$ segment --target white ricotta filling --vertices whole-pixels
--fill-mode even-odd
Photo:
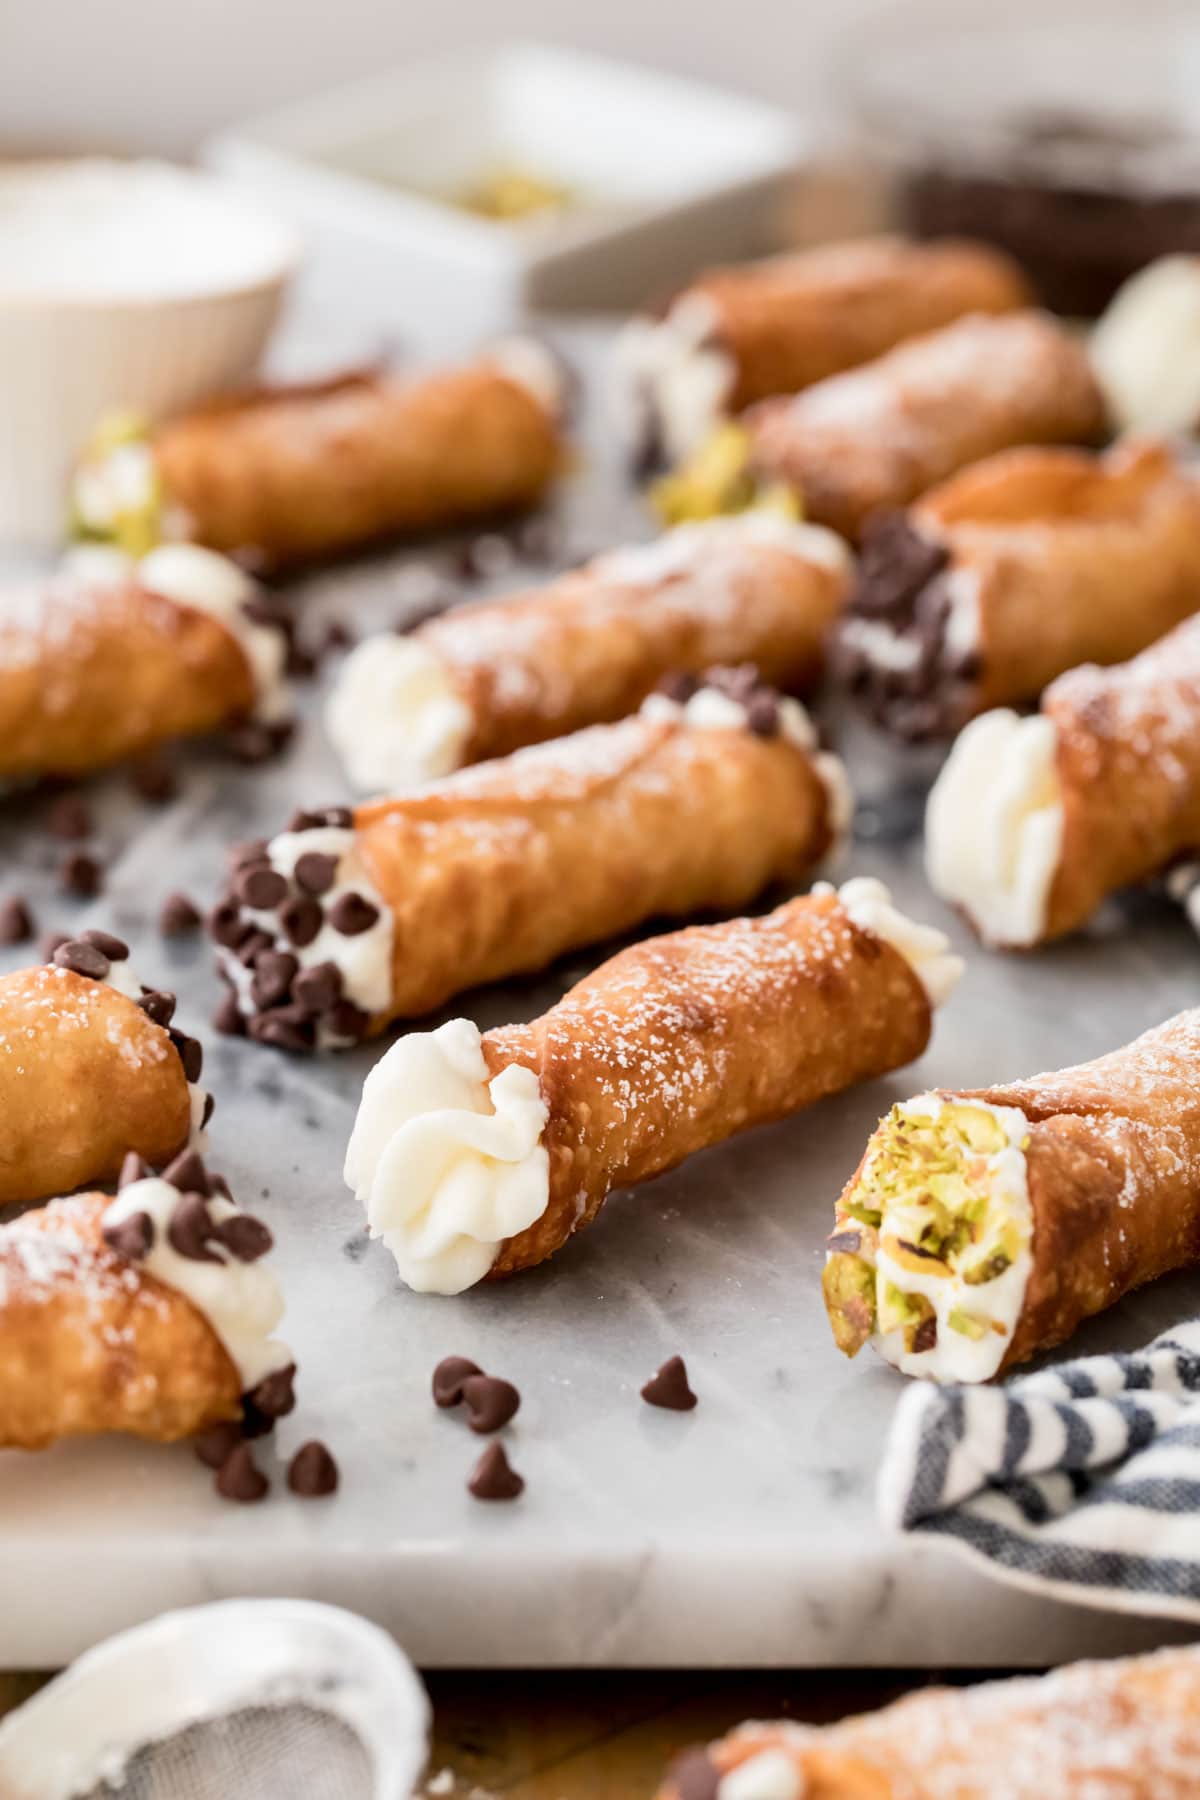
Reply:
[[[470,706],[457,689],[450,671],[434,652],[417,638],[383,634],[366,639],[349,653],[338,673],[325,709],[326,731],[352,785],[362,792],[389,792],[444,776],[461,766],[474,721]]]
[[[890,891],[884,883],[874,878],[859,877],[846,882],[836,891],[838,900],[854,923],[888,943],[902,955],[919,978],[934,1010],[946,1002],[961,978],[965,965],[962,959],[950,951],[950,940],[943,932],[912,920],[893,905]],[[829,883],[820,883],[812,892],[827,894],[835,891]]]
[[[1124,431],[1142,431],[1195,437],[1200,431],[1200,256],[1172,255],[1158,259],[1129,279],[1118,291],[1092,333],[1090,350],[1092,364],[1117,428]]]
[[[730,355],[711,339],[719,317],[709,296],[693,292],[678,299],[663,319],[635,318],[621,331],[615,351],[614,384],[618,428],[625,443],[637,444],[649,425],[667,462],[681,463],[705,441],[726,411],[736,382],[736,367]]]

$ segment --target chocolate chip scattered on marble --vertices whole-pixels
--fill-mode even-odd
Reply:
[[[73,852],[65,858],[60,866],[59,879],[61,889],[70,895],[81,898],[92,898],[99,894],[103,886],[103,870],[97,858],[85,852]]]
[[[464,1382],[470,1378],[480,1376],[484,1373],[476,1363],[465,1357],[451,1355],[441,1360],[433,1371],[432,1382],[432,1396],[436,1405],[443,1409],[457,1406],[462,1402]]]
[[[85,978],[102,982],[109,974],[111,965],[109,960],[100,949],[82,939],[68,939],[54,951],[52,960],[55,966]]]
[[[217,1492],[225,1498],[241,1503],[252,1503],[262,1500],[269,1490],[269,1481],[255,1463],[252,1451],[246,1443],[241,1442],[231,1451],[217,1472],[215,1484]]]
[[[179,789],[178,777],[172,765],[161,752],[152,752],[135,764],[130,771],[131,784],[138,796],[149,804],[162,805],[176,797]]]
[[[515,1386],[505,1380],[483,1374],[474,1374],[463,1380],[461,1392],[467,1411],[470,1430],[482,1435],[489,1434],[502,1428],[516,1415],[521,1403],[519,1392]]]
[[[51,834],[65,841],[77,841],[85,839],[92,834],[93,825],[90,810],[78,794],[66,793],[55,800],[48,813],[46,823]]]
[[[213,1469],[220,1469],[232,1453],[242,1442],[241,1426],[236,1421],[221,1421],[199,1432],[193,1440],[194,1453],[200,1462]]]
[[[290,1363],[285,1368],[272,1372],[243,1396],[243,1406],[247,1427],[247,1435],[260,1435],[273,1428],[275,1421],[291,1413],[295,1405],[294,1385],[297,1367]]]
[[[316,1440],[309,1440],[298,1449],[289,1464],[287,1478],[289,1490],[301,1497],[325,1497],[335,1492],[339,1482],[339,1471],[335,1460],[325,1445]]]
[[[703,1748],[693,1748],[682,1753],[671,1765],[668,1772],[668,1786],[674,1790],[678,1800],[718,1800],[721,1776]]]
[[[690,1387],[685,1364],[681,1356],[675,1355],[667,1360],[650,1380],[640,1390],[642,1399],[650,1405],[667,1410],[686,1411],[693,1409],[697,1404],[697,1397]]]
[[[523,1478],[512,1468],[502,1445],[497,1441],[488,1447],[478,1461],[468,1481],[468,1489],[474,1498],[484,1501],[507,1501],[515,1499],[523,1492],[525,1485]]]
[[[0,906],[0,945],[13,945],[29,941],[33,937],[35,928],[31,913],[25,901],[19,896],[10,896]]]
[[[176,891],[169,894],[163,903],[159,917],[159,930],[162,935],[168,937],[183,936],[197,929],[201,922],[201,913],[189,897],[181,892]]]
[[[140,1261],[148,1255],[154,1241],[154,1226],[150,1215],[143,1211],[137,1211],[121,1221],[102,1226],[102,1234],[104,1241],[116,1254],[129,1261]]]

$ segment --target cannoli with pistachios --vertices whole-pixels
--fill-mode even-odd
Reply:
[[[291,710],[284,677],[287,655],[287,624],[239,568],[225,558],[189,545],[160,547],[136,563],[113,549],[97,547],[72,556],[52,580],[0,596],[0,783],[88,773],[146,752],[173,740],[231,728],[260,737],[265,748],[284,739]]]
[[[1133,656],[1200,607],[1200,485],[1162,444],[1126,440],[1103,456],[1064,450],[1017,450],[982,462],[935,490],[906,514],[881,518],[864,539],[858,577],[842,621],[837,652],[840,671],[876,720],[898,735],[914,739],[950,735],[982,710],[1035,699],[1053,678],[1085,661],[1112,664]]]
[[[386,791],[632,712],[668,672],[698,674],[711,666],[754,663],[766,681],[792,693],[809,689],[822,669],[825,643],[849,580],[849,556],[833,534],[760,514],[672,532],[653,544],[611,552],[542,589],[459,607],[408,633],[369,639],[350,652],[325,714],[329,733],[355,786]]]
[[[879,356],[907,338],[942,327],[965,314],[1003,313],[1029,304],[1030,290],[1015,264],[991,247],[960,240],[918,243],[883,235],[786,254],[747,265],[709,271],[675,296],[661,317],[634,319],[621,335],[615,357],[621,428],[642,466],[677,462],[696,449],[720,420],[770,396],[796,393],[817,382]]]
[[[901,1372],[941,1381],[985,1381],[1069,1337],[1081,1322],[1150,1280],[1200,1260],[1200,1009],[1193,1009],[1091,1063],[999,1087],[968,1091],[938,1090],[897,1105],[882,1121],[839,1201],[823,1279],[826,1304],[838,1347],[851,1357],[868,1341]]]
[[[108,932],[89,930],[57,947],[50,965],[21,970],[0,978],[0,1206],[45,1198],[115,1177],[130,1148],[160,1166],[199,1142],[212,1108],[211,1097],[198,1086],[202,1070],[202,1045],[173,1027],[174,995],[142,986],[131,969],[128,946]]]
[[[931,795],[926,820],[926,864],[933,888],[963,911],[983,940],[998,947],[1029,947],[1061,936],[1085,924],[1110,894],[1155,878],[1200,845],[1200,620],[1199,616],[1185,622],[1130,662],[1108,669],[1091,666],[1075,669],[1047,688],[1038,713],[1023,717],[1003,708],[978,717],[959,735]]]
[[[943,936],[900,915],[881,882],[857,879],[836,892],[827,885],[762,917],[690,929],[637,944],[600,966],[539,1019],[482,1034],[467,1018],[400,1040],[368,1076],[346,1160],[346,1179],[366,1208],[369,1229],[391,1249],[404,1281],[418,1290],[450,1293],[542,1263],[595,1218],[611,1191],[640,1184],[744,1129],[776,1119],[914,1060],[928,1044],[933,1010],[947,996],[962,969]]]
[[[1105,427],[1104,405],[1083,348],[1046,314],[1026,311],[996,316],[973,316],[902,344],[877,360],[817,384],[794,397],[763,401],[723,432],[737,441],[739,459],[727,458],[721,476],[738,508],[753,503],[754,489],[788,487],[797,494],[805,517],[857,541],[872,513],[904,507],[955,472],[984,457],[1020,445],[1089,444],[1102,438]],[[700,477],[686,469],[665,481],[655,494],[665,517],[676,519],[721,509],[724,503],[704,472],[702,448]]]
[[[262,1260],[273,1246],[269,1228],[234,1205],[222,1180],[209,1176],[199,1157],[189,1151],[156,1176],[135,1154],[128,1157],[116,1198],[95,1191],[55,1200],[0,1227],[0,1447],[37,1450],[69,1437],[118,1432],[167,1443],[227,1421],[256,1435],[292,1408],[294,1364],[290,1351],[272,1335],[285,1309],[279,1285]]]
[[[250,555],[267,568],[294,565],[332,556],[389,536],[424,533],[535,505],[562,467],[563,370],[545,346],[525,339],[507,342],[467,366],[414,380],[373,371],[355,372],[323,382],[263,388],[225,398],[147,432],[135,421],[117,421],[101,428],[76,471],[70,492],[73,534],[142,554],[161,539],[182,537],[225,553]]]
[[[1076,1663],[1041,1676],[994,1681],[967,1688],[924,1688],[879,1711],[818,1728],[790,1723],[747,1723],[706,1748],[689,1749],[675,1760],[658,1800],[1047,1800],[1191,1800],[1200,1766],[1200,1648],[1187,1644],[1140,1657]]]
[[[852,799],[841,763],[818,749],[815,731],[799,703],[779,696],[744,669],[711,671],[704,684],[684,677],[647,699],[639,715],[515,753],[409,792],[350,810],[300,814],[280,837],[244,848],[210,924],[230,994],[227,1023],[266,1043],[302,1050],[349,1044],[399,1018],[422,1015],[468,987],[545,967],[563,952],[613,936],[653,918],[738,909],[775,881],[799,879],[835,847],[848,825]]]

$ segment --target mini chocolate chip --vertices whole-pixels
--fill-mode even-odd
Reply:
[[[34,934],[34,924],[28,906],[20,896],[12,896],[0,906],[0,945],[12,945],[28,941]]]
[[[547,564],[553,564],[560,560],[564,549],[564,535],[562,525],[553,518],[536,516],[522,523],[517,534],[517,541],[522,554],[532,561]]]
[[[245,967],[253,967],[259,955],[274,948],[273,940],[269,934],[257,928],[250,928],[240,940],[237,946],[236,953],[239,962]]]
[[[92,835],[92,819],[90,811],[84,802],[76,793],[66,793],[54,802],[47,817],[47,826],[52,835],[66,841],[79,841]]]
[[[207,1196],[212,1191],[212,1184],[203,1160],[195,1150],[184,1150],[163,1169],[161,1178],[182,1192],[192,1192]]]
[[[199,1081],[203,1067],[203,1047],[198,1040],[172,1028],[170,1032],[171,1040],[182,1062],[185,1077],[189,1084],[194,1084]]]
[[[270,1251],[274,1241],[269,1228],[261,1221],[251,1215],[239,1213],[217,1223],[214,1232],[215,1237],[226,1247],[237,1261],[244,1263],[252,1263]]]
[[[159,917],[159,930],[162,935],[168,937],[185,935],[195,930],[201,924],[201,914],[190,898],[181,892],[176,891],[168,895],[162,906]]]
[[[317,667],[317,657],[314,650],[302,645],[293,634],[288,643],[286,661],[286,672],[289,677],[299,680],[311,679],[315,675]]]
[[[520,1407],[520,1394],[514,1385],[502,1379],[482,1374],[467,1376],[462,1385],[462,1396],[468,1411],[468,1424],[474,1432],[485,1435],[500,1429],[514,1417]]]
[[[164,1028],[168,1028],[175,1013],[177,1003],[175,995],[169,991],[155,990],[144,990],[137,1004],[153,1022]]]
[[[323,822],[322,815],[314,811],[303,809],[298,809],[293,812],[286,825],[286,831],[291,834],[296,834],[319,828]]]
[[[151,752],[134,765],[130,771],[131,784],[140,798],[150,804],[158,805],[165,804],[177,796],[179,785],[177,774],[167,758],[161,752]]]
[[[328,827],[338,829],[352,829],[354,824],[353,810],[347,807],[332,806],[324,809],[321,814],[321,822]]]
[[[297,859],[294,870],[294,878],[298,886],[307,893],[316,896],[326,893],[335,883],[339,860],[336,856],[315,852],[306,852]]]
[[[262,838],[237,842],[231,846],[227,854],[230,867],[236,871],[251,863],[262,863],[268,860],[270,840]]]
[[[111,965],[108,958],[95,946],[77,938],[67,940],[56,949],[52,958],[54,965],[89,979],[103,981],[109,973]]]
[[[244,935],[244,922],[235,901],[227,899],[220,902],[208,915],[207,928],[215,943],[226,948],[235,949]]]
[[[684,1752],[673,1761],[668,1771],[667,1787],[675,1793],[677,1800],[718,1800],[721,1778],[720,1774],[703,1748],[693,1748]]]
[[[287,897],[288,889],[286,878],[277,870],[265,864],[256,863],[239,871],[234,883],[234,891],[243,905],[257,911],[272,911]]]
[[[251,995],[256,1007],[264,1011],[285,1001],[288,997],[292,982],[299,970],[299,963],[291,953],[272,949],[262,951],[256,958],[251,985]]]
[[[296,1015],[294,1009],[289,1007],[262,1014],[253,1015],[247,1022],[247,1033],[255,1042],[297,1053],[308,1053],[314,1048],[315,1035],[311,1021]]]
[[[212,1024],[215,1030],[226,1036],[244,1036],[246,1032],[246,1022],[240,1011],[236,994],[231,991],[224,996],[212,1016]]]
[[[204,1100],[201,1123],[202,1128],[207,1127],[211,1120],[215,1110],[215,1095],[209,1092],[204,1095]]]
[[[267,1376],[243,1397],[243,1403],[267,1419],[276,1420],[291,1413],[295,1405],[294,1383],[297,1366],[290,1364]]]
[[[352,1044],[359,1042],[365,1037],[370,1021],[368,1015],[350,1001],[342,999],[325,1017],[325,1024],[333,1037],[349,1040]]]
[[[215,1485],[217,1492],[226,1498],[242,1503],[253,1503],[265,1498],[270,1483],[255,1464],[252,1452],[247,1444],[242,1441],[231,1451],[217,1473]]]
[[[223,1258],[206,1246],[215,1234],[205,1195],[197,1192],[182,1193],[173,1210],[167,1228],[167,1238],[172,1248],[184,1259],[199,1262],[220,1263]]]
[[[778,734],[780,722],[779,704],[776,695],[768,689],[760,689],[749,698],[745,705],[747,728],[756,736],[770,738]]]
[[[329,1450],[317,1440],[309,1440],[297,1450],[289,1465],[287,1478],[289,1489],[300,1497],[325,1497],[336,1491],[339,1480],[338,1467]]]
[[[302,948],[313,942],[320,932],[323,922],[323,914],[318,902],[308,896],[298,896],[288,901],[279,914],[282,929],[289,941],[298,948]]]
[[[697,1405],[697,1398],[689,1385],[686,1368],[682,1358],[677,1355],[667,1360],[657,1372],[640,1390],[642,1399],[652,1406],[675,1411],[689,1411]]]
[[[696,677],[685,672],[678,671],[667,674],[658,683],[654,691],[679,704],[685,704],[698,691],[700,684]]]
[[[149,1214],[139,1210],[120,1222],[102,1226],[102,1237],[110,1249],[123,1258],[130,1261],[140,1261],[149,1253],[154,1241],[154,1224]]]
[[[335,963],[327,961],[300,971],[292,985],[294,1002],[307,1013],[317,1015],[332,1011],[341,1000],[343,983],[341,971]]]
[[[276,756],[288,744],[295,727],[289,722],[283,725],[269,726],[255,722],[250,722],[234,730],[229,736],[229,748],[238,761],[250,766],[262,764]]]
[[[526,1486],[524,1480],[510,1465],[502,1444],[497,1442],[489,1446],[476,1464],[468,1481],[469,1492],[476,1498],[485,1501],[505,1501],[517,1498]]]
[[[149,1166],[136,1151],[130,1150],[126,1154],[122,1164],[117,1183],[118,1192],[135,1182],[148,1178],[152,1174]]]
[[[70,941],[70,934],[60,931],[52,931],[45,936],[42,945],[43,960],[47,963],[52,963],[56,952],[59,948]]]
[[[232,1453],[242,1443],[242,1432],[239,1424],[234,1421],[221,1421],[197,1433],[193,1441],[195,1454],[199,1461],[214,1469],[220,1469]]]
[[[328,917],[330,923],[336,931],[345,936],[354,936],[362,934],[373,926],[380,916],[378,908],[363,896],[353,891],[342,894],[329,911]]]
[[[332,620],[327,623],[320,649],[321,656],[352,648],[356,640],[354,632],[341,620]]]
[[[432,1382],[432,1394],[435,1404],[442,1409],[457,1406],[462,1401],[464,1384],[467,1379],[480,1376],[484,1373],[475,1362],[461,1356],[451,1355],[441,1360],[433,1371]]]
[[[82,931],[79,935],[81,940],[94,946],[111,962],[118,962],[127,960],[130,954],[129,946],[125,942],[113,935],[104,931],[92,928]]]
[[[60,886],[64,892],[82,898],[93,898],[101,891],[103,884],[103,872],[100,864],[95,857],[83,852],[73,852],[64,859],[59,871]]]

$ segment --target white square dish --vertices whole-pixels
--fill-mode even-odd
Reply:
[[[516,43],[410,66],[233,128],[205,146],[205,161],[251,186],[302,231],[309,247],[308,294],[320,296],[324,271],[335,268],[339,307],[354,293],[361,329],[396,334],[423,351],[446,352],[520,321],[531,311],[631,308],[687,277],[700,263],[754,255],[769,247],[782,190],[803,159],[807,138],[797,121],[774,107],[633,66],[550,46]],[[468,212],[457,198],[471,185],[510,168],[563,187],[571,196],[565,210],[500,221]]]

